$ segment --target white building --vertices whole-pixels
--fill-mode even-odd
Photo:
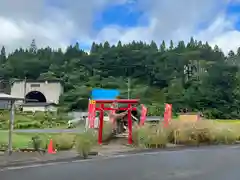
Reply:
[[[21,97],[26,99],[26,104],[23,104],[23,101],[19,101],[18,100],[17,105],[22,105],[23,110],[26,111],[32,110],[33,111],[39,110],[40,111],[44,111],[47,109],[51,110],[50,111],[54,110],[55,112],[55,108],[53,108],[53,104],[59,104],[59,100],[60,96],[63,92],[63,87],[60,81],[31,81],[27,80],[26,82],[21,80],[14,82],[11,87],[11,94],[12,96]]]

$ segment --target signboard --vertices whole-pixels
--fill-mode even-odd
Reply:
[[[117,98],[120,94],[119,90],[113,89],[103,89],[97,88],[92,90],[91,99],[94,100],[113,100],[117,99]]]

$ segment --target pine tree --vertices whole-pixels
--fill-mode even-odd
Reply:
[[[104,50],[105,49],[109,49],[110,47],[110,45],[108,41],[105,41],[103,45]]]
[[[240,56],[240,46],[237,50],[237,56]]]
[[[228,54],[229,57],[234,57],[235,55],[234,51],[230,50]]]
[[[160,52],[165,52],[166,50],[166,45],[164,40],[163,40],[160,46]]]
[[[220,52],[220,48],[216,45],[215,44],[213,51],[216,52]]]
[[[151,41],[150,46],[151,49],[157,51],[158,51],[158,49],[157,44],[153,41]]]
[[[6,59],[6,54],[5,47],[3,46],[0,53],[0,64],[4,64],[5,63],[7,58]]]
[[[118,47],[122,47],[122,45],[121,41],[118,41],[117,46]]]
[[[184,49],[185,47],[185,42],[183,41],[179,41],[177,48],[180,49]]]
[[[34,55],[37,51],[37,46],[34,38],[31,43],[29,51],[31,52],[29,53],[34,53]]]
[[[170,41],[170,45],[169,49],[172,50],[174,49],[174,45],[172,40]]]
[[[202,49],[203,45],[202,41],[198,41],[197,45],[200,49],[201,47]]]
[[[96,53],[97,51],[97,44],[94,42],[93,41],[90,51],[91,55],[92,53]]]
[[[80,47],[78,42],[77,41],[74,47],[76,50],[80,50]]]
[[[187,45],[188,48],[194,48],[195,46],[195,41],[193,37],[191,37],[190,41]]]

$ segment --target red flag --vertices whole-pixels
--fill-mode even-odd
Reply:
[[[171,104],[167,104],[165,105],[164,120],[164,125],[167,126],[169,125],[169,121],[171,120],[172,116],[172,105]]]
[[[142,108],[140,120],[140,124],[141,126],[144,125],[145,120],[146,120],[147,113],[147,109],[142,103],[142,106],[141,104]]]
[[[96,106],[95,101],[91,100],[89,100],[88,111],[88,116],[90,127],[90,128],[94,128],[95,114]]]

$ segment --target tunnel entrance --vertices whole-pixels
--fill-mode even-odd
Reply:
[[[33,102],[46,102],[46,97],[43,95],[44,94],[38,91],[33,91],[29,92],[25,97],[26,99],[26,103]]]

